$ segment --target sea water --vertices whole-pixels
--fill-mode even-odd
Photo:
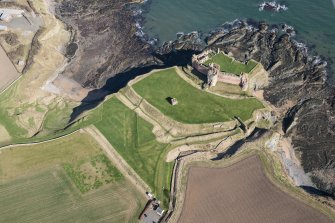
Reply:
[[[279,12],[263,11],[259,11],[259,5],[264,1],[258,0],[152,0],[148,3],[148,9],[144,16],[144,31],[150,36],[159,39],[159,43],[176,39],[176,33],[181,32],[187,33],[193,31],[200,31],[207,32],[216,27],[226,22],[230,22],[236,19],[250,19],[256,21],[266,21],[271,24],[280,24],[284,23],[294,27],[296,32],[296,39],[306,44],[313,53],[317,53],[327,59],[329,66],[333,68],[329,75],[334,84],[335,80],[335,0],[294,0],[278,1],[278,3],[283,4],[288,7],[288,10]]]

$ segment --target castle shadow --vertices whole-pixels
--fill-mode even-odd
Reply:
[[[191,61],[192,55],[199,52],[191,50],[184,51],[173,51],[168,54],[161,55],[157,54],[153,55],[159,60],[163,62],[149,65],[142,67],[137,67],[124,72],[120,73],[115,76],[108,79],[106,83],[102,88],[93,90],[89,92],[87,96],[82,100],[80,105],[74,108],[71,114],[70,119],[68,124],[71,125],[80,115],[86,111],[93,109],[99,105],[106,97],[111,94],[116,93],[121,89],[125,87],[130,81],[139,76],[146,74],[155,69],[162,69],[174,66],[187,66]]]

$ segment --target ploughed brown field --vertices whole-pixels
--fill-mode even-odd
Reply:
[[[20,76],[20,75],[16,70],[14,66],[10,60],[7,56],[5,52],[1,46],[0,47],[0,92],[4,90],[6,88]]]
[[[203,222],[218,223],[230,222],[239,223],[303,223],[328,223],[332,222],[329,218],[317,210],[290,196],[271,183],[265,174],[260,160],[258,156],[252,156],[230,166],[223,168],[214,168],[190,167],[186,192],[186,197],[181,215],[178,221],[180,223],[205,223]]]

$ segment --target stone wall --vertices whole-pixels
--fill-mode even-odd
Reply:
[[[214,54],[217,52],[215,52],[211,50],[207,50],[197,55],[193,55],[192,60],[192,65],[194,69],[207,76],[207,83],[208,83],[210,87],[215,86],[217,82],[227,83],[228,84],[239,85],[244,91],[248,89],[248,79],[247,74],[241,74],[241,76],[239,76],[221,71],[220,66],[216,64],[212,64],[208,67],[202,64],[205,62],[209,59],[209,54]],[[219,53],[221,53],[219,49],[217,53]]]
[[[209,70],[209,68],[201,64],[196,61],[193,61],[192,59],[192,67],[198,71],[206,75],[207,77]]]
[[[235,85],[240,85],[241,83],[241,79],[240,77],[232,76],[224,74],[219,74],[218,77],[218,81],[220,82],[227,83]]]

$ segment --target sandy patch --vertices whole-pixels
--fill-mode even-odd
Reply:
[[[0,143],[3,142],[7,142],[11,140],[11,137],[8,132],[4,126],[0,125]]]

